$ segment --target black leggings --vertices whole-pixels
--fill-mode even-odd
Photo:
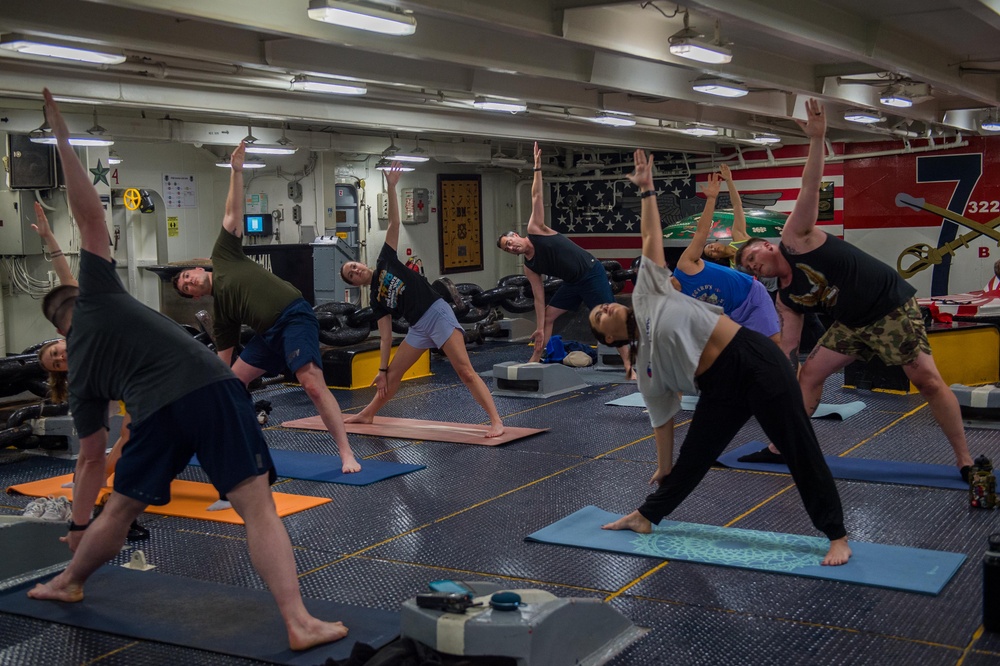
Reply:
[[[711,466],[751,416],[755,416],[765,432],[784,457],[806,509],[815,527],[832,540],[846,536],[839,494],[805,410],[801,390],[787,359],[772,341],[743,326],[707,371],[697,378],[701,393],[690,427],[671,472],[638,511],[654,524],[670,513],[692,492]]]

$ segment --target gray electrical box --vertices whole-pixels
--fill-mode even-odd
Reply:
[[[21,191],[0,190],[0,255],[37,255],[42,253],[42,246],[40,236],[31,228],[31,224],[35,222],[34,203],[34,191],[27,190]]]
[[[403,190],[403,209],[401,213],[401,222],[414,224],[425,223],[429,222],[429,192],[427,188],[407,188]]]
[[[313,253],[313,281],[315,305],[332,302],[341,302],[360,303],[360,289],[345,282],[341,275],[341,268],[345,263],[356,260],[356,255],[352,254],[349,248],[336,237],[325,236],[319,238],[311,245]]]
[[[359,223],[359,202],[358,191],[355,185],[351,184],[337,183],[335,187],[335,236],[350,248],[349,252],[357,255]]]

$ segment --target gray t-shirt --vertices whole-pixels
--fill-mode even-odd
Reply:
[[[647,406],[651,425],[655,428],[665,424],[680,408],[679,392],[696,395],[695,372],[702,353],[722,313],[722,309],[682,294],[672,286],[670,270],[643,259],[640,265],[636,286],[633,292],[633,308],[639,335],[639,343],[636,364],[638,387]]]
[[[174,321],[142,304],[127,293],[115,270],[115,264],[86,251],[81,251],[79,278],[80,295],[75,306],[71,328],[67,337],[67,355],[69,366],[70,408],[79,437],[86,437],[107,426],[108,402],[114,400],[123,400],[134,424],[138,424],[164,406],[208,384],[233,377],[228,367],[213,353]]]

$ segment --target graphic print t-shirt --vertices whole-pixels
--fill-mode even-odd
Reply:
[[[389,314],[395,317],[403,316],[410,325],[416,324],[434,302],[442,298],[432,288],[425,278],[399,261],[395,248],[384,244],[376,263],[376,267],[372,277],[370,303],[377,319]]]

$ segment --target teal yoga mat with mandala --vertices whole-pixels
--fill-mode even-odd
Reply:
[[[829,546],[827,538],[677,522],[664,520],[648,535],[627,531],[602,530],[601,526],[617,519],[621,516],[589,506],[526,537],[527,541],[570,546],[679,561],[686,561],[824,579],[936,595],[942,590],[966,558],[965,554],[851,541],[852,559],[843,566],[822,566],[821,562]]]

